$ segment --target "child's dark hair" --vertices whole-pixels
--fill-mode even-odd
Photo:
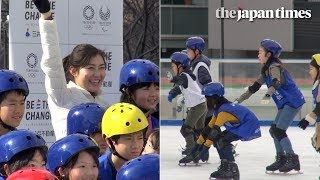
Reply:
[[[122,93],[120,98],[120,102],[125,103],[129,103],[134,105],[138,107],[145,113],[149,110],[146,110],[138,106],[132,98],[133,95],[136,90],[144,87],[149,87],[153,84],[156,84],[154,85],[159,86],[159,83],[149,82],[143,82],[145,83],[141,83],[135,84],[131,86],[127,87],[126,92],[124,92]]]
[[[313,85],[319,78],[320,80],[319,70],[320,66],[319,66],[314,58],[313,57],[310,63],[311,66],[315,67],[316,71],[317,69],[317,74],[315,80],[314,78]]]
[[[160,136],[159,128],[155,128],[154,130],[153,128],[149,136],[149,137],[151,141],[151,143],[153,147],[153,149],[160,152],[160,140],[159,136]]]
[[[59,179],[64,180],[68,180],[69,178],[69,170],[73,168],[77,161],[80,153],[82,152],[86,152],[90,154],[92,157],[94,161],[97,165],[97,166],[99,165],[99,161],[98,159],[99,157],[95,150],[90,148],[81,151],[75,155],[70,158],[62,168],[65,174],[64,175],[66,176],[61,176],[57,171],[55,174]],[[59,169],[55,170],[58,171],[58,170]]]
[[[63,65],[66,79],[67,83],[71,80],[72,81],[74,81],[74,77],[72,75],[69,71],[69,70],[71,66],[75,68],[77,71],[81,68],[84,67],[90,63],[91,58],[96,57],[94,56],[99,55],[104,59],[104,63],[106,64],[105,59],[105,53],[101,50],[97,48],[92,45],[88,44],[78,44],[69,55],[64,58],[63,59]]]
[[[20,96],[20,95],[25,96],[26,99],[25,92],[24,91],[20,89],[15,89],[17,90],[12,90],[6,91],[2,93],[0,93],[0,103],[4,100],[5,100],[8,95],[9,94],[13,92],[14,92],[18,93],[16,94]]]
[[[212,96],[207,96],[206,95],[208,108],[216,110],[220,108],[220,106],[226,103],[231,103],[230,101],[223,96],[214,95]]]
[[[31,159],[32,159],[36,152],[36,151],[40,151],[39,152],[43,158],[46,163],[47,161],[47,155],[46,157],[47,152],[47,148],[35,147],[36,148],[31,148],[20,152],[15,155],[9,160],[7,164],[8,164],[9,169],[11,173],[16,171],[22,168],[28,164]]]

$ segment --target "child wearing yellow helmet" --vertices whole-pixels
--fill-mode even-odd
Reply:
[[[128,103],[117,103],[108,108],[104,115],[102,119],[102,133],[104,138],[112,151],[105,154],[99,158],[99,179],[116,179],[116,173],[121,167],[124,163],[139,156],[142,152],[145,144],[146,132],[148,125],[148,121],[144,113],[140,109],[133,105]]]
[[[313,86],[312,91],[314,107],[313,111],[307,114],[306,117],[301,120],[298,125],[301,129],[305,130],[306,129],[308,125],[312,125],[316,122],[316,127],[315,132],[312,138],[311,139],[312,145],[318,153],[319,151],[320,153],[320,99],[319,82],[320,74],[319,76],[320,64],[320,54],[314,54],[311,61],[309,65],[309,74],[313,82]]]

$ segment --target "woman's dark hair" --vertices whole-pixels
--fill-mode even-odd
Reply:
[[[47,148],[35,147],[37,148],[31,148],[20,152],[13,156],[7,163],[10,171],[12,173],[22,168],[28,164],[31,159],[32,159],[36,152],[36,151],[40,151],[39,152],[43,158],[46,163],[47,161],[47,155],[46,157],[47,152]]]
[[[122,93],[120,98],[120,102],[125,103],[129,103],[134,105],[138,107],[145,113],[149,111],[149,110],[144,109],[138,106],[135,101],[134,101],[132,97],[136,90],[144,87],[149,87],[153,84],[156,84],[154,85],[159,86],[159,83],[149,82],[143,82],[145,83],[141,83],[135,84],[131,86],[127,87],[126,92],[124,92]]]
[[[65,172],[65,176],[62,177],[58,172],[54,175],[57,175],[58,178],[64,180],[69,180],[69,171],[73,168],[77,161],[80,153],[82,152],[86,152],[90,154],[94,160],[94,161],[97,165],[98,167],[99,163],[99,159],[98,161],[99,156],[98,155],[94,149],[86,149],[84,150],[83,150],[78,153],[68,160],[64,166],[62,167],[64,172]]]
[[[66,79],[67,83],[71,80],[72,81],[74,81],[74,77],[72,75],[69,71],[69,70],[71,66],[75,68],[77,71],[81,68],[87,66],[90,62],[91,58],[95,57],[95,56],[99,55],[104,59],[104,63],[106,64],[105,59],[105,53],[101,50],[89,44],[78,44],[69,55],[64,58],[63,59],[63,65]]]

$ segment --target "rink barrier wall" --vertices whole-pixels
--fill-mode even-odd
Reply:
[[[162,120],[160,121],[161,125],[162,126],[181,126],[183,124],[182,120]],[[259,122],[260,126],[269,126],[271,125],[273,121],[271,120],[260,120]],[[297,126],[299,121],[298,120],[294,120],[291,125],[292,126]]]

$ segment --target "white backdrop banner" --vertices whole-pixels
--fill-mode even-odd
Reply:
[[[62,57],[68,55],[77,44],[85,43],[89,43],[103,50],[107,61],[107,75],[103,85],[103,89],[105,96],[110,104],[118,102],[120,97],[119,88],[119,71],[123,64],[123,30],[122,26],[123,18],[123,1],[119,0],[110,2],[110,0],[54,0],[50,2],[54,18],[57,22],[61,53]],[[51,123],[51,115],[47,103],[47,95],[45,91],[44,80],[44,74],[40,67],[40,63],[42,54],[38,21],[40,16],[34,4],[31,0],[10,0],[9,42],[9,68],[18,72],[27,80],[30,90],[30,94],[26,101],[26,112],[19,129],[29,129],[34,131],[44,138],[50,146],[55,140]]]

